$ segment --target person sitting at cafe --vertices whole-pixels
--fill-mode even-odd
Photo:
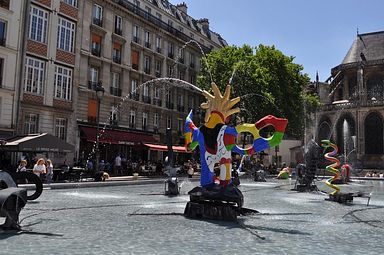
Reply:
[[[46,174],[46,170],[45,161],[43,158],[40,158],[34,166],[33,169],[33,173],[40,177],[41,178],[45,177],[44,175]]]

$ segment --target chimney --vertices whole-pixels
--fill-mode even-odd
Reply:
[[[184,2],[180,4],[175,5],[177,6],[175,7],[180,11],[185,13],[186,14],[187,14],[187,10],[188,8],[185,2]]]
[[[198,23],[202,25],[203,30],[208,31],[209,29],[209,20],[206,18],[201,18],[203,19],[199,19],[198,22]]]

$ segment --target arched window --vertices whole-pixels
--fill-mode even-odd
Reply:
[[[316,141],[319,145],[321,144],[321,140],[326,140],[330,139],[331,131],[331,125],[329,120],[325,120],[321,121],[318,128],[318,132],[317,141]]]
[[[383,77],[379,75],[374,75],[376,76],[369,77],[367,81],[367,87],[368,99],[373,99],[371,98],[379,99],[383,98]]]
[[[366,117],[364,125],[365,143],[365,154],[383,154],[383,121],[381,116],[377,113],[372,112]]]
[[[353,99],[357,98],[357,77],[356,75],[352,75],[352,76],[348,78],[348,82],[349,96],[350,99]]]

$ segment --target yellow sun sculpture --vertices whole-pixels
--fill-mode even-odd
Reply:
[[[207,102],[201,103],[201,108],[206,110],[205,122],[208,123],[212,113],[221,113],[224,122],[230,115],[240,112],[240,108],[237,107],[232,109],[233,106],[240,102],[240,96],[230,100],[230,94],[231,86],[227,84],[225,92],[223,97],[220,91],[216,84],[213,81],[211,84],[214,96],[205,90],[203,91],[203,95],[207,98]]]
[[[232,108],[240,101],[240,97],[230,99],[230,94],[231,86],[227,85],[223,96],[216,84],[213,82],[211,83],[213,94],[203,90],[203,94],[208,101],[201,104],[201,108],[206,110],[205,123],[199,129],[195,126],[192,120],[192,110],[187,117],[185,125],[185,142],[187,150],[194,150],[198,144],[200,148],[201,170],[201,175],[200,182],[202,187],[210,187],[215,184],[216,178],[214,171],[215,164],[219,164],[220,170],[219,183],[224,187],[228,185],[231,179],[232,162],[231,151],[243,155],[251,155],[279,144],[283,136],[288,120],[282,119],[269,115],[261,119],[254,124],[242,124],[235,127],[226,125],[230,116],[241,111],[238,107]],[[254,136],[254,141],[252,147],[243,149],[236,145],[236,141],[237,135],[242,132],[249,132]],[[259,130],[271,125],[275,128],[275,132],[271,138],[264,138],[259,135]]]

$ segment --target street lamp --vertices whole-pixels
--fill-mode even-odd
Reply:
[[[103,86],[102,85],[100,81],[95,88],[97,99],[98,106],[97,109],[97,124],[96,143],[96,157],[95,168],[95,172],[99,171],[100,152],[99,149],[99,135],[100,111],[100,106],[101,100],[103,96],[105,91]]]

